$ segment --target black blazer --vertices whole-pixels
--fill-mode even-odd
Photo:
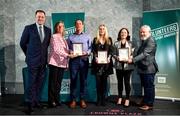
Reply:
[[[98,38],[94,38],[92,46],[93,57],[92,64],[92,74],[95,74],[102,73],[107,76],[111,74],[113,74],[113,60],[112,62],[113,49],[112,40],[110,36],[109,39],[111,43],[110,45],[106,43],[103,45],[99,44],[101,43],[96,43],[96,39]],[[97,57],[97,51],[101,50],[99,51],[104,50],[106,50],[108,52],[108,56],[111,56],[110,61],[110,63],[108,64],[97,64],[95,60],[95,57]]]
[[[26,62],[28,66],[36,67],[42,65],[46,65],[47,61],[48,47],[50,42],[51,34],[51,29],[45,26],[44,27],[44,33],[45,35],[44,40],[45,41],[41,42],[37,27],[35,23],[27,26],[25,26],[25,28],[22,34],[20,42],[20,45],[26,57]]]

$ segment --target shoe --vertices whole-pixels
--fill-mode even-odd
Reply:
[[[49,107],[52,108],[57,106],[55,102],[51,102],[53,103],[49,103]]]
[[[61,103],[60,102],[56,102],[56,106],[61,106]]]
[[[39,103],[38,103],[33,107],[38,108],[44,108],[42,107],[44,106]]]
[[[29,107],[26,109],[22,111],[27,115],[31,115],[34,111],[32,107]]]
[[[106,106],[106,103],[104,99],[101,103],[101,106]]]
[[[76,106],[76,101],[72,101],[70,104],[70,108],[75,108]]]
[[[101,101],[97,101],[96,104],[96,106],[100,106],[101,105]]]
[[[126,99],[124,105],[124,107],[127,107],[125,108],[129,107],[130,101],[127,99]]]
[[[81,100],[80,103],[80,107],[84,109],[85,107],[86,109],[87,105],[85,101],[83,100]]]
[[[101,106],[101,102],[97,102],[96,105],[97,106]]]
[[[150,110],[154,109],[153,108],[153,107],[147,105],[143,105],[145,106],[139,107],[140,109],[145,111]]]
[[[117,105],[121,105],[122,103],[122,98],[119,98],[117,102]]]
[[[26,115],[30,115],[35,111],[31,110],[27,110],[23,111]]]
[[[143,103],[143,99],[142,98],[136,102],[136,106],[140,106],[139,107],[146,105]]]

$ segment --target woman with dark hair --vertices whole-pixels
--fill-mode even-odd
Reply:
[[[121,28],[123,29],[119,29],[121,30],[119,31],[117,40],[114,44],[114,51],[115,65],[114,65],[116,70],[116,74],[118,83],[118,99],[117,104],[120,105],[122,104],[122,99],[123,85],[123,81],[124,81],[126,97],[125,96],[125,101],[124,106],[127,107],[129,106],[129,101],[130,103],[129,99],[131,87],[130,86],[130,79],[133,68],[134,68],[132,64],[128,64],[128,59],[129,58],[132,57],[132,43],[130,42],[130,38],[128,29],[126,28]],[[120,52],[119,50],[123,48],[127,48],[128,57],[127,59],[120,58],[122,54],[118,53]]]
[[[55,30],[50,41],[50,45],[49,62],[49,76],[48,93],[48,103],[50,107],[54,107],[61,104],[60,103],[59,93],[61,89],[61,84],[63,77],[64,71],[67,67],[68,69],[68,57],[70,57],[69,50],[68,46],[65,39],[64,38],[65,31],[64,30],[64,23],[61,21],[60,21],[56,23],[54,29]]]

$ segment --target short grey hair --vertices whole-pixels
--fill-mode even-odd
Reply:
[[[142,26],[141,27],[141,28],[145,28],[149,30],[150,33],[151,31],[151,29],[149,25],[144,25]]]

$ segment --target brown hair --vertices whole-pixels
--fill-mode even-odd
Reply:
[[[40,10],[36,10],[35,15],[39,12],[44,13],[44,15],[46,15],[45,11],[38,9]]]
[[[121,39],[120,35],[123,29],[125,29],[126,30],[128,35],[127,36],[126,40],[129,41],[130,39],[129,30],[126,28],[121,28],[118,34],[117,40],[120,41],[118,40],[122,40]]]
[[[76,19],[74,23],[76,26],[77,21],[81,21],[84,26],[84,23],[82,19]]]
[[[55,24],[54,29],[54,33],[57,33],[57,26],[61,23],[64,25],[64,22],[63,21],[59,21]],[[62,34],[63,37],[65,34],[65,26],[64,26],[64,30]]]

